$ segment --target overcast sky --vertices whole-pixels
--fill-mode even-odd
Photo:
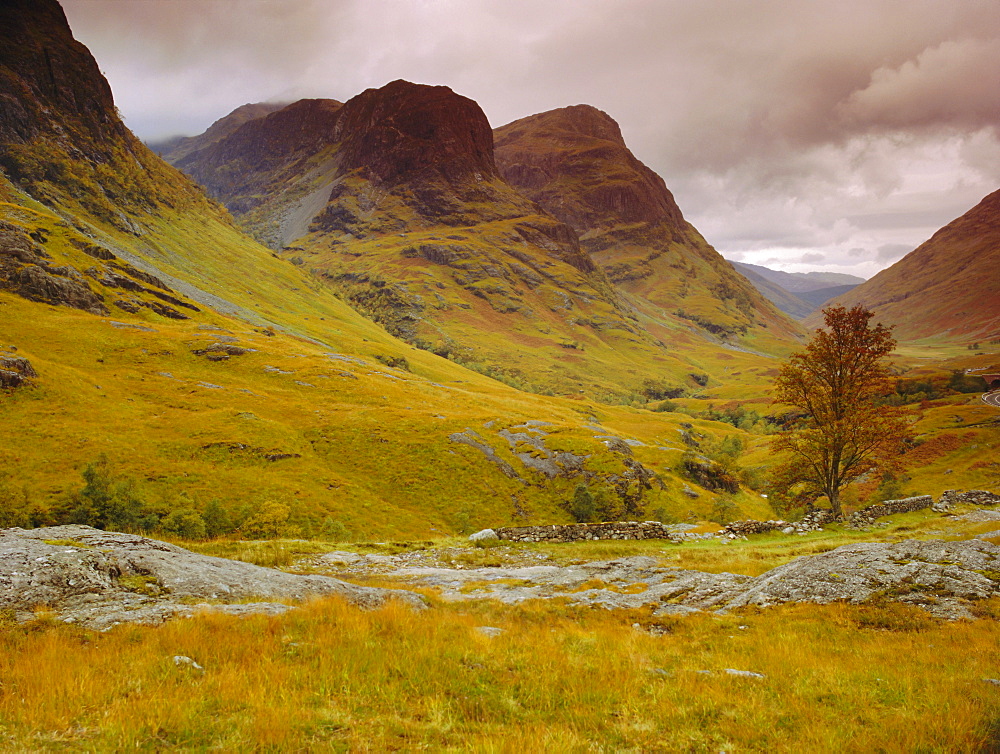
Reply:
[[[167,0],[62,0],[75,36],[89,47],[109,80],[126,123],[143,139],[199,132],[242,103],[320,97],[342,100],[395,79],[446,85],[480,103],[494,127],[534,113],[583,102],[601,108],[617,120],[633,153],[663,177],[688,220],[725,256],[790,271],[825,269],[869,276],[892,263],[1000,186],[1000,11],[996,0]]]

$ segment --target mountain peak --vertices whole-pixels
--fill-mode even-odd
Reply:
[[[495,133],[496,159],[502,175],[510,183],[581,234],[599,227],[608,227],[623,222],[641,222],[664,223],[679,230],[687,225],[664,181],[636,158],[626,146],[617,122],[604,112],[588,105],[575,105],[520,119],[497,129]]]
[[[563,131],[612,142],[625,148],[625,142],[618,123],[607,113],[595,107],[585,104],[579,104],[553,110],[540,115],[540,119],[542,126],[552,131]]]
[[[342,154],[342,167],[345,171],[362,170],[366,178],[381,186],[390,187],[408,181],[421,174],[437,174],[450,182],[475,177],[479,179],[497,177],[497,170],[494,161],[492,132],[487,118],[477,103],[456,93],[446,86],[432,86],[397,80],[377,89],[369,89],[346,102],[339,117],[333,136],[335,141],[347,137]]]

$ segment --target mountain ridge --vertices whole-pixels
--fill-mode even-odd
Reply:
[[[330,115],[314,142],[274,166],[266,165],[250,135],[256,133],[279,154],[296,142],[279,121],[305,105],[299,103],[251,122],[209,148],[177,162],[234,212],[241,223],[285,257],[336,283],[351,301],[404,339],[520,380],[533,373],[536,388],[573,392],[595,382],[586,373],[596,368],[619,389],[642,380],[627,375],[664,368],[682,383],[693,368],[661,345],[662,338],[678,338],[677,329],[703,328],[703,342],[739,334],[739,326],[716,328],[709,318],[692,311],[687,320],[673,315],[655,334],[647,330],[653,307],[615,288],[569,223],[505,181],[494,159],[495,135],[478,105],[448,89],[397,81],[359,94]],[[605,225],[618,227],[621,211],[637,222],[648,216],[690,230],[661,179],[632,158],[646,185],[638,200],[617,189],[608,195]],[[617,124],[605,114],[582,105],[580,131],[605,137],[627,153]],[[626,373],[610,364],[623,358],[637,363]],[[230,186],[218,181],[229,176],[239,176]],[[715,255],[699,247],[696,254]]]

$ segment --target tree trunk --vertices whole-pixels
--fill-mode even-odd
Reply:
[[[842,516],[842,512],[839,497],[839,489],[834,489],[828,492],[828,498],[830,502],[832,511],[835,517],[839,520]]]

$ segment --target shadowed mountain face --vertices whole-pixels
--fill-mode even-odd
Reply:
[[[176,163],[192,152],[208,147],[236,130],[245,123],[260,118],[285,107],[290,103],[252,103],[241,106],[226,116],[217,120],[204,133],[191,137],[180,136],[153,143],[146,144],[156,153],[172,164]]]
[[[626,146],[617,123],[603,112],[587,105],[576,105],[521,119],[496,130],[495,134],[498,165],[505,179],[556,217],[570,225],[582,236],[592,231],[610,229],[625,223],[658,223],[679,231],[686,230],[686,223],[663,179],[636,159]]]
[[[45,0],[5,0],[0,6],[0,97],[0,142],[23,143],[56,130],[56,118],[68,118],[95,151],[90,156],[97,159],[108,156],[97,147],[109,132],[122,138],[127,130],[114,114],[114,105],[111,90],[87,48],[73,38],[64,14],[58,3]]]
[[[894,333],[898,339],[944,338],[961,342],[995,339],[1000,335],[1000,190],[984,198],[976,207],[939,230],[928,240],[900,260],[865,283],[829,302],[849,307],[860,304],[874,311],[879,321],[896,326]],[[807,325],[818,326],[822,320],[815,314],[806,320]]]
[[[625,144],[617,123],[606,113],[584,104],[526,117],[495,130],[497,162],[503,177],[550,213],[571,225],[581,238],[581,244],[615,284],[628,293],[642,312],[663,327],[678,319],[692,322],[709,332],[728,337],[741,337],[767,329],[783,338],[798,331],[740,275],[684,219],[663,179],[636,159]]]

